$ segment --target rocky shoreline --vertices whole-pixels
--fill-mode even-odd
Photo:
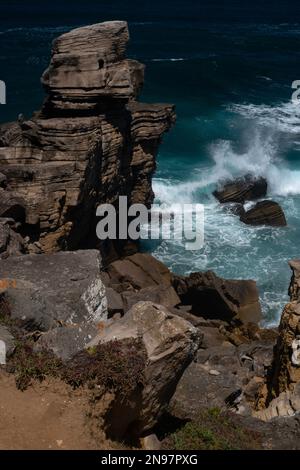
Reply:
[[[138,253],[138,244],[130,241],[100,243],[96,238],[96,207],[103,203],[117,204],[119,196],[127,196],[128,204],[141,203],[149,207],[153,200],[152,179],[156,166],[156,156],[162,136],[175,122],[174,106],[166,104],[145,104],[138,101],[144,78],[144,66],[138,62],[125,58],[125,51],[129,36],[126,22],[117,21],[79,28],[61,36],[54,42],[50,64],[42,78],[47,97],[41,110],[28,120],[20,116],[18,122],[0,125],[0,339],[5,345],[6,371],[15,375],[17,387],[24,391],[33,383],[53,377],[78,390],[85,390],[91,422],[96,422],[113,441],[129,441],[140,448],[175,447],[174,435],[180,432],[182,447],[227,448],[300,449],[300,435],[300,261],[291,261],[292,278],[289,290],[291,301],[284,310],[278,329],[260,329],[261,311],[257,286],[253,280],[225,280],[210,272],[179,276],[149,254]],[[266,199],[267,183],[264,179],[253,180],[248,175],[239,181],[226,183],[214,193],[216,198],[236,213],[244,223],[285,226],[287,222],[280,205]],[[188,435],[198,429],[199,442],[191,444]],[[229,424],[233,431],[228,437],[219,435]],[[205,441],[203,426],[209,426],[210,442]],[[245,210],[244,204],[251,199],[255,206]]]

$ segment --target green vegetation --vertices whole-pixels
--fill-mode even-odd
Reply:
[[[65,364],[63,378],[66,382],[76,387],[86,384],[91,388],[95,386],[102,386],[107,390],[112,390],[116,391],[121,399],[126,399],[135,388],[143,385],[145,364],[146,360],[146,353],[143,343],[139,340],[125,339],[120,341],[118,340],[103,344],[100,344],[90,349],[78,353],[72,360]]]
[[[179,429],[164,440],[164,448],[170,450],[228,450],[257,449],[260,447],[255,434],[237,424],[229,414],[224,414],[217,408],[213,408],[208,410],[203,410],[199,415],[195,421],[188,422]]]
[[[4,296],[0,294],[0,324],[7,326],[16,339],[16,347],[13,355],[8,359],[7,370],[15,374],[17,387],[21,390],[25,390],[34,380],[42,381],[47,377],[55,377],[63,380],[74,388],[85,385],[91,388],[99,387],[116,392],[121,400],[125,400],[136,388],[143,385],[145,364],[147,355],[143,344],[141,340],[126,339],[97,345],[92,348],[80,352],[69,361],[63,362],[52,353],[46,350],[40,351],[35,351],[35,340],[40,334],[39,332],[29,333],[22,327],[22,322],[11,318],[9,305]]]
[[[7,366],[8,371],[15,374],[16,385],[18,389],[23,391],[35,380],[42,381],[47,377],[60,377],[63,370],[63,365],[61,361],[52,354],[46,351],[36,352],[33,351],[33,346],[30,341],[24,343],[23,341],[18,341],[16,347],[15,352],[9,360]]]

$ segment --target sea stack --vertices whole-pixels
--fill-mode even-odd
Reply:
[[[29,251],[50,252],[96,245],[96,207],[103,202],[116,204],[120,195],[128,196],[128,204],[141,203],[148,206],[153,202],[152,177],[156,167],[156,156],[162,135],[169,130],[175,120],[174,106],[166,104],[145,104],[137,101],[144,79],[144,66],[137,61],[126,59],[125,54],[129,36],[127,22],[113,21],[80,28],[64,34],[54,41],[50,65],[43,75],[42,82],[47,94],[42,110],[26,121],[10,123],[0,126],[0,162],[1,184],[1,200],[12,201],[13,208],[5,206],[5,214],[0,213],[0,217],[13,213],[17,207],[22,223],[21,235],[29,238]]]

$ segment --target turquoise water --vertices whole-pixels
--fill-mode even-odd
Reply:
[[[298,65],[300,57],[300,6],[279,2],[252,2],[242,7],[239,2],[191,2],[159,2],[155,0],[149,4],[137,2],[71,2],[44,2],[42,7],[32,2],[4,2],[0,18],[0,79],[6,81],[8,105],[0,107],[0,121],[14,120],[20,112],[28,116],[41,105],[43,94],[38,79],[49,61],[51,40],[58,35],[76,26],[112,19],[128,19],[131,35],[130,56],[146,63],[146,82],[142,98],[147,101],[176,103],[178,118],[176,126],[165,139],[160,151],[154,185],[157,200],[168,204],[198,202],[205,204],[205,245],[200,252],[186,252],[182,243],[172,241],[153,246],[153,253],[179,273],[212,269],[219,275],[230,278],[252,278],[258,282],[266,324],[277,323],[287,296],[290,273],[287,260],[300,256],[298,245],[300,230],[300,106],[291,103],[291,83],[300,78]],[[227,212],[210,195],[220,180],[246,173],[265,176],[269,183],[269,197],[279,202],[285,210],[288,222],[288,228],[253,228],[241,224],[238,218]]]

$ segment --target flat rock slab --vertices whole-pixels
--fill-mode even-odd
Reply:
[[[35,346],[35,351],[46,350],[50,350],[58,357],[64,361],[71,359],[76,354],[84,349],[87,345],[99,332],[97,325],[89,323],[85,323],[87,324],[72,325],[56,328],[47,332],[41,336]]]
[[[172,286],[161,285],[163,286],[151,286],[140,290],[136,292],[129,291],[125,291],[122,295],[124,301],[125,311],[129,310],[132,307],[137,303],[141,301],[150,301],[162,305],[166,307],[174,307],[180,303],[180,299]]]
[[[87,322],[96,323],[107,318],[107,303],[104,284],[100,278],[100,271],[101,259],[98,251],[94,250],[65,252],[37,255],[26,255],[19,257],[13,257],[0,261],[0,292],[5,293],[9,303],[12,317],[22,319],[26,327],[45,331],[61,325]]]
[[[172,276],[168,268],[162,263],[151,255],[142,253],[137,253],[122,260],[118,260],[110,264],[108,269],[108,273],[111,279],[111,282],[120,283],[125,283],[129,284],[136,289],[142,289],[151,286],[160,286],[165,285],[170,286]]]

